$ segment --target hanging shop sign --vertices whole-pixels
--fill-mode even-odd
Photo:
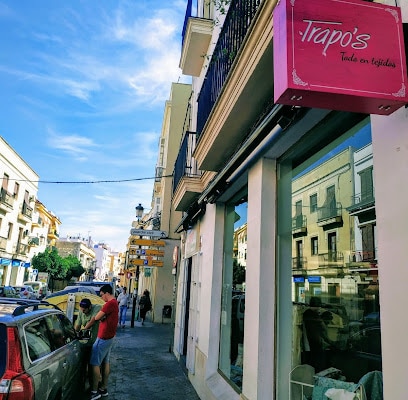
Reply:
[[[390,114],[408,102],[406,61],[400,8],[361,0],[280,0],[274,11],[274,95],[275,103],[298,106],[386,115]]]

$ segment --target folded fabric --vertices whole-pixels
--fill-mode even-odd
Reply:
[[[333,389],[328,389],[325,393],[326,397],[332,400],[354,400],[355,398],[355,393],[347,391],[343,389],[339,389],[331,388]]]

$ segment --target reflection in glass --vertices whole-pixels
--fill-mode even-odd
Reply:
[[[245,307],[245,284],[247,244],[247,204],[246,197],[240,196],[240,199],[226,206],[225,217],[224,259],[223,270],[223,287],[221,303],[221,332],[219,365],[219,369],[232,385],[238,390],[242,389],[243,363],[244,325]]]
[[[369,372],[382,370],[378,271],[375,202],[371,134],[369,124],[354,134],[346,137],[339,147],[322,149],[320,161],[313,160],[313,164],[307,160],[293,171],[292,188],[292,278],[293,324],[292,368],[306,364],[314,367],[314,374],[319,373],[340,380],[357,383]]]

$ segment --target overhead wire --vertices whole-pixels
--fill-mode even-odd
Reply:
[[[34,183],[57,184],[86,184],[109,183],[120,183],[145,180],[157,179],[157,177],[144,177],[142,178],[121,179],[115,180],[104,180],[82,181],[60,181],[42,180],[38,180],[18,179],[8,178],[9,181],[24,182]],[[172,177],[174,175],[170,174],[172,175],[162,175],[160,178]]]

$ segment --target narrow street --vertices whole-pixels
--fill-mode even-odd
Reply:
[[[135,322],[134,328],[130,327],[131,308],[127,314],[128,319],[126,329],[118,328],[115,345],[111,359],[111,371],[108,390],[109,396],[102,398],[110,400],[200,400],[175,357],[169,350],[172,334],[170,324],[153,323],[148,320],[143,327],[140,322]],[[88,400],[88,393],[82,399]]]

